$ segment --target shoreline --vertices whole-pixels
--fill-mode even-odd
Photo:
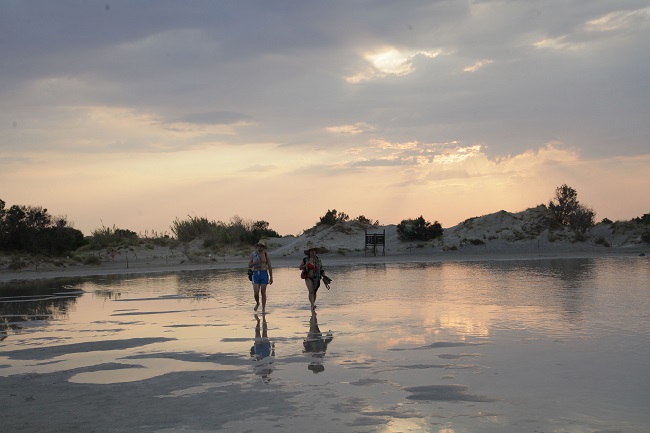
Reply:
[[[476,251],[425,251],[377,256],[326,254],[320,255],[326,268],[365,265],[419,263],[440,263],[463,262],[531,260],[575,259],[637,257],[646,255],[646,248],[612,249],[561,249],[550,251]],[[146,258],[126,263],[122,261],[105,262],[100,265],[81,265],[62,267],[46,266],[16,270],[0,269],[0,285],[40,280],[51,280],[65,278],[142,275],[213,270],[230,270],[241,269],[243,273],[247,266],[247,258],[239,256],[228,256],[201,262],[189,262],[171,263],[161,260],[151,260]],[[298,268],[302,255],[273,257],[273,251],[269,251],[275,268]]]

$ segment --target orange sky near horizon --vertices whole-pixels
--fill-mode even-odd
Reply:
[[[448,229],[469,218],[501,211],[517,212],[548,202],[563,183],[577,190],[579,202],[594,209],[597,219],[628,220],[650,212],[650,100],[648,42],[650,38],[650,7],[633,0],[605,0],[597,2],[458,2],[376,3],[373,8],[356,2],[293,4],[204,2],[188,8],[184,3],[118,2],[74,1],[34,2],[0,2],[0,42],[0,57],[7,60],[0,65],[0,198],[8,205],[42,206],[54,216],[63,215],[86,235],[101,227],[125,228],[141,234],[171,234],[172,222],[194,216],[227,223],[235,216],[251,222],[263,220],[282,235],[297,235],[313,226],[332,208],[356,218],[361,215],[386,225],[421,216]]]

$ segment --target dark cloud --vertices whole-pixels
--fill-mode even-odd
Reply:
[[[201,125],[228,125],[253,122],[257,125],[231,137],[233,142],[272,142],[284,145],[319,147],[359,147],[372,137],[392,141],[487,143],[490,156],[514,154],[556,140],[581,150],[586,157],[647,154],[650,88],[646,78],[650,73],[646,44],[650,31],[650,12],[646,2],[638,0],[543,4],[526,2],[422,2],[406,5],[385,1],[334,2],[196,1],[39,1],[0,2],[0,109],[18,124],[47,124],[45,110],[71,106],[118,107],[148,114],[162,122]],[[386,72],[363,56],[392,46],[412,71],[402,75]],[[326,128],[363,123],[369,127],[365,133],[333,141]],[[408,164],[408,160],[370,159],[353,165],[381,165]],[[19,136],[6,147],[37,146],[51,130],[42,129],[43,139],[28,142]],[[345,79],[354,76],[366,77],[354,85]],[[11,128],[11,123],[0,124],[0,134]],[[435,56],[412,53],[428,51],[439,53]]]

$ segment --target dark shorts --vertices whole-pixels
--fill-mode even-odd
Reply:
[[[267,270],[254,270],[253,273],[252,279],[252,283],[256,285],[263,285],[268,284],[269,280],[269,275]]]

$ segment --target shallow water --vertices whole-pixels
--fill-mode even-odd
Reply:
[[[246,431],[262,427],[267,431],[332,431],[521,432],[646,432],[650,423],[647,407],[650,402],[650,260],[645,257],[628,258],[576,259],[359,266],[331,268],[332,290],[320,287],[317,315],[310,314],[306,292],[296,269],[276,269],[265,315],[254,316],[251,286],[242,272],[215,271],[128,278],[107,277],[74,281],[40,283],[17,290],[0,286],[0,380],[19,376],[65,374],[68,386],[151,386],[150,398],[158,402],[220,402],[226,413],[203,413],[202,419],[165,419],[139,427],[152,431]],[[185,378],[171,383],[163,381],[175,375]]]

